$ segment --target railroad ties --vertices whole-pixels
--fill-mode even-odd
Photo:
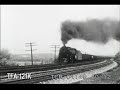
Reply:
[[[39,67],[41,66],[36,67],[26,68],[18,69],[20,68],[9,70],[4,71],[3,69],[3,75],[2,72],[1,70],[0,80],[0,84],[34,84],[40,82],[42,82],[58,78],[64,77],[68,75],[73,75],[79,73],[80,73],[94,69],[98,68],[103,67],[112,63],[112,61],[108,60],[101,61],[101,60],[99,61],[95,61],[91,63],[85,63],[82,65],[83,64],[78,64],[62,65],[49,65],[43,66]],[[31,75],[29,79],[28,78],[22,79],[8,79],[8,76],[4,74],[8,73],[12,73],[10,72],[15,73],[30,73]]]

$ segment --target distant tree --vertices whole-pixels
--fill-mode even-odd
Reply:
[[[3,49],[1,50],[0,51],[0,66],[7,66],[7,61],[11,59],[10,58],[11,55],[7,49]]]
[[[7,49],[3,49],[1,50],[0,51],[0,60],[5,59],[9,60],[11,55]]]

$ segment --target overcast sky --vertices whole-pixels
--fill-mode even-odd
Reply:
[[[54,52],[51,50],[53,50],[50,45],[54,44],[61,45],[62,47],[62,43],[60,39],[61,37],[60,32],[61,22],[66,21],[64,20],[78,21],[82,21],[88,19],[94,18],[101,19],[107,18],[116,19],[118,20],[120,11],[118,7],[118,5],[2,5],[1,8],[1,48],[5,48],[9,50],[12,53],[22,54],[29,53],[24,50],[29,50],[29,47],[25,47],[25,43],[33,42],[37,42],[36,43],[37,46],[32,47],[35,49],[39,49],[33,52],[36,53],[47,53]],[[86,43],[84,44],[82,49],[81,47],[81,51],[90,52],[96,49],[97,46],[90,49],[88,49],[90,45],[88,44],[90,43]],[[100,54],[106,47],[106,49],[109,52],[113,50],[114,52],[114,49],[108,49],[110,48],[110,44],[109,46],[104,47],[100,47],[102,48],[100,52],[95,52],[98,54]],[[116,42],[114,46],[112,43],[111,47],[112,46],[111,48],[115,48],[118,49],[118,46],[117,48],[115,47],[119,45],[118,44],[115,40],[114,42]],[[85,45],[86,45],[86,47],[84,47]],[[87,49],[85,48],[88,47]]]

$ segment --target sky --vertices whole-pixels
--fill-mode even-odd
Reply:
[[[94,18],[99,19],[109,18],[119,20],[119,11],[118,5],[1,5],[1,48],[8,49],[11,53],[16,54],[26,54],[31,52],[29,52],[25,51],[30,49],[30,47],[26,47],[24,43],[35,42],[36,47],[35,45],[33,48],[34,49],[38,49],[32,53],[53,53],[54,48],[51,48],[51,45],[60,45],[60,47],[62,46],[60,29],[61,27],[61,23],[65,21],[65,20],[78,21],[85,21],[85,20]],[[102,54],[103,50],[106,50],[105,55],[109,54],[112,55],[116,53],[118,49],[119,44],[117,41],[113,40],[110,41],[107,45],[103,46],[97,45],[95,44],[89,48],[91,44],[91,43],[86,42],[80,40],[76,42],[81,42],[78,44],[76,43],[71,43],[75,40],[68,42],[68,45],[71,46],[73,45],[73,48],[76,44],[79,48],[79,45],[80,43],[80,50],[84,52],[93,54],[95,53],[98,55]],[[95,52],[95,50],[98,50],[98,52]],[[86,44],[86,48],[85,46]]]

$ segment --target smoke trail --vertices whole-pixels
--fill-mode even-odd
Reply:
[[[61,32],[61,39],[63,43],[64,44],[65,44],[70,40],[73,38],[76,39],[82,39],[88,41],[100,43],[103,43],[104,44],[108,42],[109,38],[115,38],[116,40],[120,40],[120,28],[118,28],[118,24],[119,26],[118,21],[116,24],[116,21],[106,21],[102,20],[104,21],[96,20],[88,20],[90,21],[82,22],[76,22],[66,21],[62,23]]]

